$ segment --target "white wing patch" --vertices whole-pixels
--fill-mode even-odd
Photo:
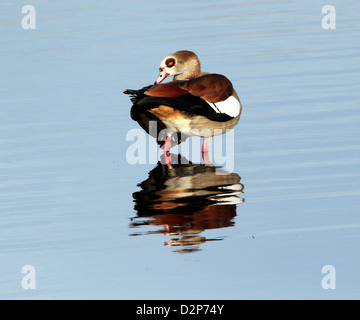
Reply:
[[[240,104],[238,100],[233,96],[231,96],[225,100],[220,102],[214,103],[206,102],[218,113],[223,113],[228,115],[231,117],[235,117],[239,115],[240,111]]]

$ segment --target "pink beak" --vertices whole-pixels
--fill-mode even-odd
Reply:
[[[158,84],[162,82],[165,78],[169,76],[169,75],[164,69],[160,69],[160,72],[158,77],[155,83]]]

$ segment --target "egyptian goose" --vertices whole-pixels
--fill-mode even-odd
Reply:
[[[190,51],[182,50],[166,56],[160,63],[160,72],[155,84],[138,90],[125,90],[124,94],[131,94],[133,105],[131,109],[131,116],[133,120],[137,121],[144,130],[157,139],[157,143],[164,148],[165,154],[168,154],[169,149],[173,146],[180,143],[190,136],[199,136],[204,138],[202,149],[204,157],[208,150],[209,141],[213,136],[222,134],[231,129],[238,123],[242,108],[240,100],[231,83],[224,75],[202,72],[199,59],[196,54]],[[174,76],[173,81],[166,83],[161,83],[169,76]]]

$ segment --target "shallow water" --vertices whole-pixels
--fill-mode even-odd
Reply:
[[[139,0],[135,1],[108,1],[106,6],[95,1],[31,1],[36,10],[36,30],[24,30],[21,26],[21,2],[5,1],[0,4],[1,55],[0,122],[0,298],[7,299],[115,298],[120,299],[275,299],[282,298],[339,299],[360,297],[359,244],[360,111],[359,74],[360,68],[359,23],[360,5],[355,1],[336,1],[336,30],[324,30],[321,26],[323,1],[306,1],[296,4],[279,1],[221,1],[172,2]],[[145,164],[129,164],[127,153],[133,142],[126,139],[128,132],[140,128],[129,116],[131,102],[122,92],[128,88],[136,89],[153,83],[157,76],[159,62],[166,55],[180,49],[194,50],[201,59],[203,70],[225,74],[233,83],[242,101],[243,111],[239,124],[233,132],[234,150],[229,162],[214,161],[217,168],[230,169],[229,175],[215,176],[212,168],[204,166],[196,147],[201,141],[191,138],[179,152],[192,163],[175,167],[170,173],[161,165],[158,147],[147,137]],[[36,271],[36,289],[22,289],[24,265],[32,265]],[[322,267],[332,265],[336,271],[336,289],[324,290]],[[211,152],[212,161],[218,152]]]

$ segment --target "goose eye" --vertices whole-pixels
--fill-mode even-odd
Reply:
[[[168,58],[165,62],[166,66],[169,68],[173,67],[175,64],[175,59],[173,58]]]

